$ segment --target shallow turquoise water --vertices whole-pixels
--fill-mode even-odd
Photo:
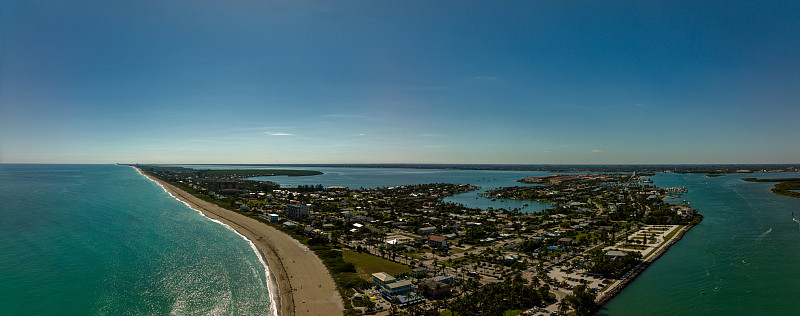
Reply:
[[[109,165],[0,165],[0,256],[0,314],[7,315],[167,314],[171,313],[186,314],[211,313],[222,314],[268,314],[270,305],[265,270],[249,243],[229,229],[204,217],[170,196],[158,186],[129,167]]]

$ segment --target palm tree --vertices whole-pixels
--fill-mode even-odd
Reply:
[[[397,315],[397,308],[400,303],[401,303],[399,299],[396,296],[391,299],[390,301],[391,307],[391,315]]]
[[[558,305],[558,309],[561,315],[566,315],[569,309],[569,305],[566,299],[567,298],[565,298],[561,300]]]
[[[536,276],[532,276],[530,280],[531,283],[529,284],[534,288],[538,288],[541,283],[540,279]]]

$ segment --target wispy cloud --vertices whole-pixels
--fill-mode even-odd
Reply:
[[[273,132],[266,132],[265,134],[273,136],[294,136],[294,134],[287,133]]]
[[[327,114],[329,115],[325,115],[325,117],[338,118],[365,118],[367,117],[363,115],[347,114]]]
[[[589,153],[601,153],[604,151],[597,149],[595,149],[588,152]]]

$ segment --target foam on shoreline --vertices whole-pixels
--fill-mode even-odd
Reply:
[[[249,238],[229,225],[226,224],[219,220],[210,217],[201,211],[192,207],[189,203],[177,197],[160,183],[154,179],[144,174],[140,169],[133,167],[136,171],[149,180],[153,182],[163,189],[168,195],[187,206],[189,208],[197,212],[206,218],[225,227],[247,241],[251,248],[257,256],[259,260],[264,268],[270,299],[270,315],[277,316],[280,309],[280,297],[278,291],[277,281],[274,275],[269,268],[269,264],[262,250],[256,246],[254,242]]]

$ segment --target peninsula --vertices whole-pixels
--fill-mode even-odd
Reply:
[[[658,188],[644,174],[557,174],[520,180],[534,185],[494,188],[480,195],[484,198],[548,201],[553,207],[538,213],[523,213],[518,210],[484,210],[443,202],[443,197],[478,189],[472,185],[439,183],[367,189],[305,185],[294,188],[281,188],[275,183],[238,178],[252,174],[232,170],[209,174],[202,170],[144,166],[166,188],[193,207],[225,222],[255,242],[264,253],[278,283],[282,314],[322,313],[351,315],[396,312],[415,315],[533,313],[573,312],[578,315],[588,315],[613,297],[703,217],[692,208],[668,203],[687,191],[684,187]]]
[[[742,181],[755,182],[777,182],[770,191],[773,193],[779,195],[796,198],[800,198],[800,178],[783,178],[771,179],[767,178],[763,179],[753,178],[743,178]]]

